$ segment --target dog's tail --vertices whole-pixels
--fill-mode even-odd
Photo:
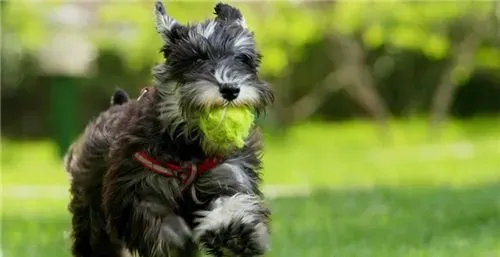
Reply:
[[[125,103],[129,101],[129,96],[123,89],[119,88],[117,88],[113,94],[110,101],[111,106],[124,104]]]

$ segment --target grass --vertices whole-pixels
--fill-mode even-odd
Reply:
[[[383,188],[359,190],[338,190],[320,191],[309,197],[300,197],[277,199],[270,201],[273,213],[273,248],[268,256],[297,257],[309,256],[316,257],[330,256],[349,257],[389,257],[396,256],[419,257],[423,256],[436,257],[495,257],[500,255],[500,183],[490,185],[465,189],[433,188],[411,188],[403,189]],[[69,257],[67,250],[68,244],[63,235],[69,229],[69,218],[64,211],[66,202],[62,200],[41,202],[32,200],[7,202],[3,212],[3,256],[44,257]],[[30,206],[27,210],[19,206]]]
[[[265,142],[264,169],[264,182],[268,184],[306,184],[314,186],[361,187],[380,185],[395,186],[436,185],[451,185],[455,186],[475,184],[499,179],[498,161],[500,154],[500,119],[480,119],[469,122],[448,122],[445,126],[440,140],[428,141],[425,125],[421,120],[411,121],[395,121],[390,125],[394,141],[389,145],[382,143],[372,124],[360,122],[350,122],[338,124],[306,124],[295,127],[283,138],[278,138],[268,135]],[[62,166],[62,161],[56,158],[56,146],[50,142],[28,142],[24,143],[5,141],[2,144],[2,153],[3,183],[10,185],[66,185],[66,176]],[[470,177],[473,170],[475,175]]]
[[[390,257],[394,256],[423,257],[500,257],[500,148],[500,119],[478,119],[466,122],[447,122],[440,140],[429,142],[426,137],[425,123],[420,120],[392,122],[391,127],[393,138],[392,145],[383,144],[371,124],[359,122],[335,124],[305,124],[295,127],[283,139],[267,135],[264,178],[266,184],[308,184],[318,189],[310,196],[272,199],[270,203],[273,213],[272,234],[273,249],[268,256]],[[41,194],[38,198],[17,199],[2,193],[2,256],[51,257],[69,256],[67,239],[63,237],[69,226],[69,218],[66,211],[67,195],[52,199]],[[51,142],[14,142],[3,140],[2,145],[2,189],[18,185],[67,185],[66,177],[59,160],[55,157],[56,149]]]

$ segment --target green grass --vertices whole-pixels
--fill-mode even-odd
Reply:
[[[392,144],[383,144],[372,124],[360,122],[350,122],[338,124],[304,124],[294,128],[283,138],[266,136],[264,180],[268,184],[307,184],[319,189],[309,197],[280,198],[269,201],[273,212],[272,233],[273,250],[268,256],[390,257],[394,256],[423,257],[500,257],[500,119],[479,119],[466,122],[453,121],[446,124],[441,139],[428,141],[425,125],[421,120],[391,122]],[[57,199],[48,199],[42,194],[36,199],[15,199],[2,193],[2,256],[69,257],[67,240],[63,236],[69,227],[69,217],[66,210],[67,196]],[[61,161],[57,159],[55,146],[49,142],[15,142],[3,140],[2,145],[2,188],[19,185],[66,185],[66,175],[62,168]],[[324,185],[331,189],[321,189]]]
[[[265,171],[265,182],[285,184],[307,183],[313,185],[326,185],[340,187],[386,185],[390,186],[437,185],[467,185],[500,179],[500,124],[499,120],[490,120],[490,122],[480,120],[475,122],[450,122],[445,125],[441,139],[432,141],[428,140],[425,124],[421,121],[393,122],[391,129],[393,136],[392,144],[383,144],[372,124],[352,122],[338,125],[332,124],[308,124],[292,129],[284,140],[267,140],[267,152],[264,157]]]
[[[295,127],[284,138],[275,138],[267,135],[265,143],[264,168],[264,182],[268,184],[295,184],[324,185],[340,187],[385,185],[390,186],[435,185],[452,185],[456,186],[475,184],[500,179],[499,163],[500,153],[500,119],[479,119],[471,122],[448,122],[445,126],[440,140],[428,141],[427,137],[426,124],[420,120],[410,121],[394,121],[391,125],[393,140],[390,145],[381,143],[377,132],[372,124],[360,122],[350,122],[338,124],[307,124]],[[2,153],[3,183],[10,185],[28,184],[47,185],[66,185],[66,176],[62,166],[62,161],[56,158],[56,148],[52,142],[28,142],[24,143],[5,141],[2,145]]]
[[[388,257],[397,256],[418,257],[422,256],[435,257],[500,257],[500,184],[493,185],[464,189],[434,188],[413,188],[401,189],[381,188],[365,190],[348,190],[320,191],[309,197],[277,199],[269,202],[273,212],[272,235],[273,249],[268,256],[297,257],[309,256],[316,257],[330,256],[349,257]],[[4,206],[3,217],[3,256],[44,257],[55,256],[60,257],[69,256],[67,250],[68,244],[62,235],[69,229],[69,218],[65,212],[66,201],[26,201],[7,201]],[[20,206],[32,206],[27,208],[20,208]]]

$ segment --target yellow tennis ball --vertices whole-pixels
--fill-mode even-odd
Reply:
[[[227,107],[225,108],[219,108],[205,111],[200,115],[199,122],[200,128],[204,135],[204,140],[205,140],[212,144],[216,144],[223,149],[234,147],[240,148],[244,146],[244,141],[247,136],[248,138],[249,133],[254,121],[254,115],[248,108],[235,108]]]

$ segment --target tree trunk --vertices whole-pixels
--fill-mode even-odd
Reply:
[[[306,119],[315,113],[318,108],[323,104],[330,94],[343,88],[343,83],[340,82],[340,77],[343,72],[339,70],[337,71],[333,71],[326,76],[322,83],[317,86],[310,92],[298,100],[292,105],[290,107],[291,120],[295,122]]]
[[[355,39],[345,36],[341,36],[335,38],[341,45],[343,58],[342,66],[347,68],[346,80],[347,84],[346,90],[352,98],[356,101],[374,117],[377,122],[381,137],[384,142],[391,142],[387,119],[389,118],[389,111],[384,101],[377,91],[373,75],[365,60],[365,52],[362,45]],[[329,37],[329,40],[334,40],[334,37]]]
[[[432,138],[439,137],[439,133],[440,125],[448,113],[454,97],[453,97],[459,82],[456,80],[457,72],[461,72],[463,76],[469,77],[474,70],[474,56],[478,48],[482,38],[479,33],[471,32],[465,39],[461,41],[453,52],[452,59],[450,64],[441,77],[440,82],[437,87],[436,92],[433,97],[430,115],[430,137]]]

